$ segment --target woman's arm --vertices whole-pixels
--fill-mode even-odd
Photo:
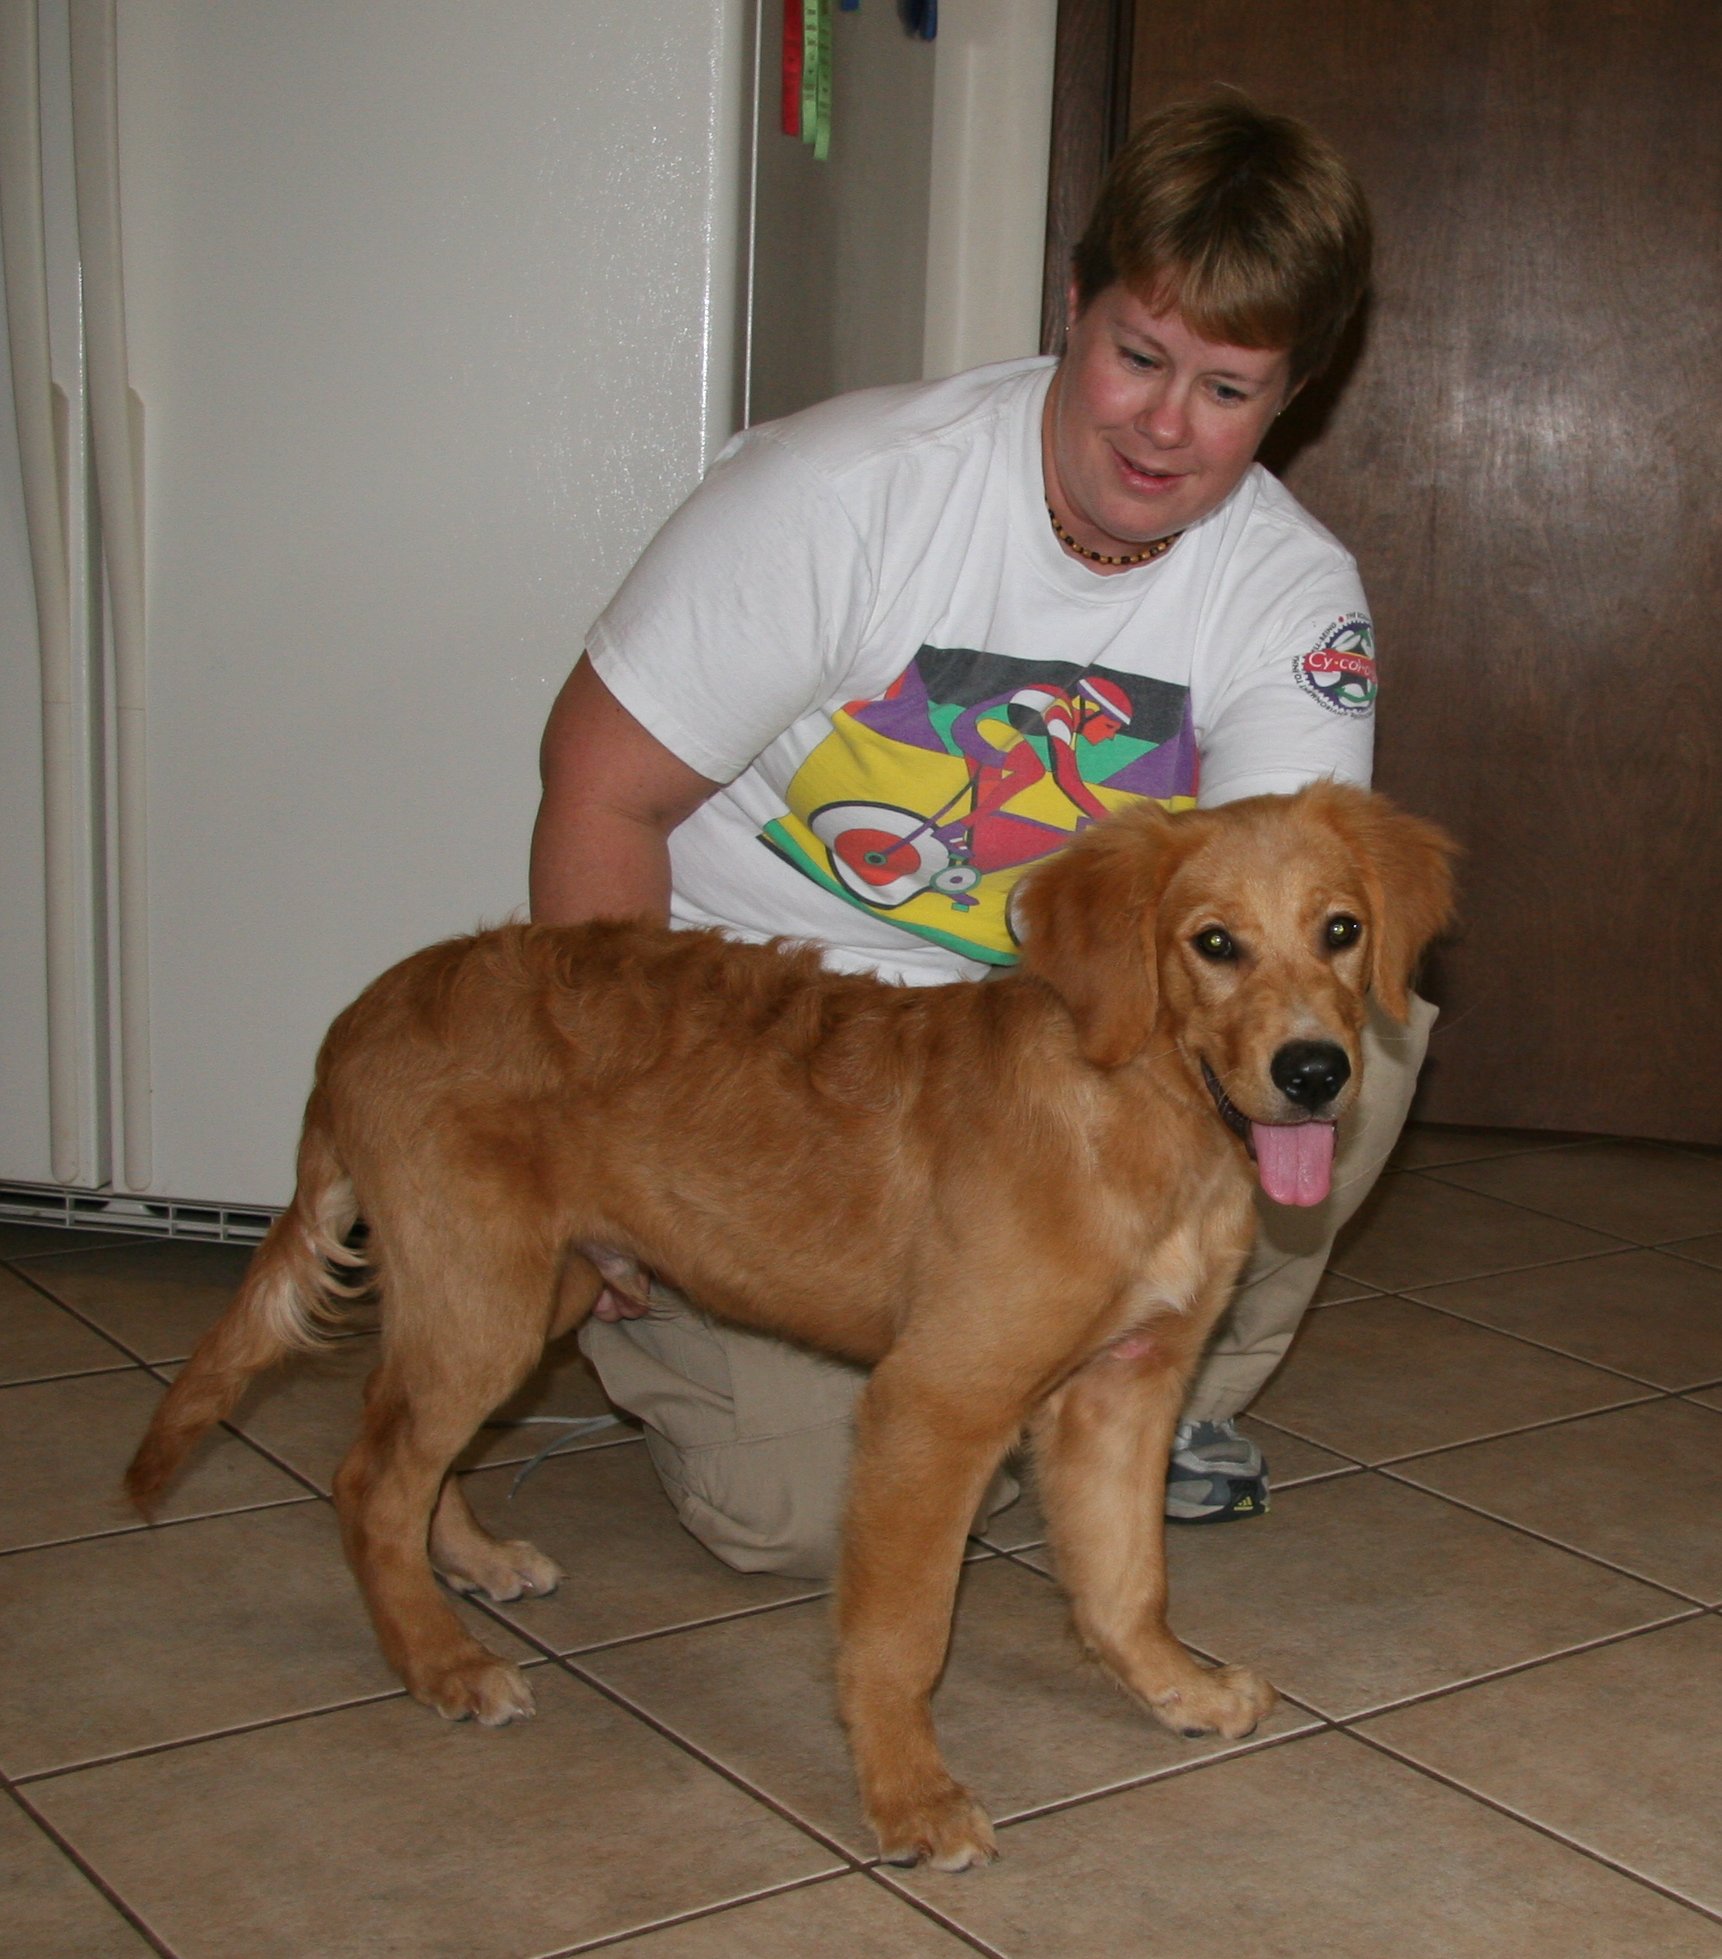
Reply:
[[[1376,682],[1373,631],[1362,589],[1347,566],[1340,576],[1326,575],[1257,614],[1245,592],[1239,605],[1216,623],[1196,716],[1202,762],[1199,802],[1208,807],[1260,793],[1290,793],[1325,775],[1368,787],[1372,766]]]
[[[540,749],[542,797],[532,839],[530,869],[531,916],[539,923],[572,923],[599,917],[640,917],[666,922],[670,899],[669,834],[722,785],[687,766],[617,702],[583,655],[559,694],[548,721]]]
[[[721,785],[689,768],[620,706],[583,654],[554,703],[540,748],[542,795],[530,849],[530,910],[535,923],[570,924],[601,917],[639,917],[667,923],[670,899],[669,834]],[[605,1287],[592,1309],[599,1320],[613,1321],[645,1315],[649,1305]]]

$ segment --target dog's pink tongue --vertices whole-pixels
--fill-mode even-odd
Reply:
[[[1270,1199],[1281,1204],[1306,1207],[1322,1202],[1330,1191],[1336,1128],[1331,1122],[1311,1121],[1294,1125],[1251,1124],[1251,1138],[1255,1150],[1260,1184]]]

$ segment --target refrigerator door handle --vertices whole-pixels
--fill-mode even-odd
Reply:
[[[81,790],[72,635],[72,594],[66,523],[65,394],[52,380],[43,188],[36,0],[0,0],[0,262],[3,266],[14,401],[38,631],[42,730],[48,1111],[51,1173],[62,1184],[86,1181],[93,1156],[82,1133],[78,872],[78,812]]]
[[[115,661],[115,775],[122,1169],[128,1188],[146,1189],[152,1177],[152,1142],[148,924],[146,642],[142,405],[129,386],[121,237],[115,0],[73,0],[70,8],[73,130],[78,231],[83,280],[89,402]]]

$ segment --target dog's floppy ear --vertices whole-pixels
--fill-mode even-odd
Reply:
[[[1177,851],[1173,821],[1158,804],[1144,803],[1093,827],[1028,874],[1012,896],[1012,920],[1022,944],[1022,964],[1057,993],[1073,1015],[1084,1058],[1103,1069],[1120,1066],[1143,1047],[1154,1024],[1158,995],[1152,916]]]
[[[1329,782],[1310,792],[1324,815],[1350,845],[1362,871],[1372,914],[1370,979],[1372,988],[1384,1011],[1401,1023],[1408,1017],[1410,981],[1423,951],[1452,921],[1454,909],[1453,861],[1460,846],[1437,826],[1403,812],[1381,795]]]

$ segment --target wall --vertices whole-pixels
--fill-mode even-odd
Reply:
[[[936,46],[908,37],[890,0],[867,0],[858,12],[835,13],[832,136],[829,160],[816,162],[811,147],[780,132],[778,8],[766,6],[763,20],[751,363],[748,421],[769,420],[846,390],[917,377],[921,370]]]
[[[825,163],[779,129],[777,9],[763,8],[748,421],[765,421],[848,389],[948,373],[976,363],[1035,352],[1038,343],[1056,0],[943,0],[938,39],[930,44],[906,36],[891,0],[864,0],[858,12],[836,13],[832,153]]]

